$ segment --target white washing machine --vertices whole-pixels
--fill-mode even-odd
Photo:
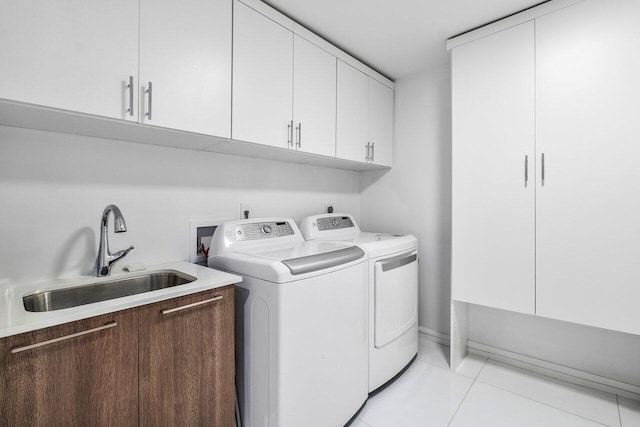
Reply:
[[[373,392],[393,379],[413,361],[418,351],[418,256],[417,239],[412,235],[398,235],[362,232],[353,217],[347,214],[323,214],[305,218],[301,223],[300,230],[307,241],[323,240],[349,244],[356,244],[368,253],[369,259],[367,272],[369,292],[369,392]]]
[[[234,221],[219,225],[213,236],[208,261],[209,266],[244,276],[243,281],[236,286],[236,363],[238,398],[244,426],[255,427],[343,426],[357,413],[368,397],[368,319],[366,270],[368,265],[365,250],[351,244],[321,241],[305,242],[294,220],[269,218]]]

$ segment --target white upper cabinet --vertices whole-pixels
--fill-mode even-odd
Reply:
[[[370,147],[368,139],[369,118],[368,113],[369,101],[368,97],[369,83],[367,75],[338,59],[337,74],[337,113],[336,156],[342,159],[364,162],[370,159]]]
[[[188,148],[363,170],[391,166],[393,122],[393,95],[392,82],[259,0],[115,0],[108,2],[69,0],[24,0],[5,2],[0,11],[0,124],[82,135]],[[287,154],[269,147],[289,149]]]
[[[229,138],[231,123],[231,89],[232,5],[231,0],[192,0],[174,1],[140,0],[140,74],[138,86],[140,90],[140,123]]]
[[[282,148],[293,147],[292,107],[293,101],[293,33],[289,30],[240,2],[234,1],[233,57],[233,109],[232,138],[239,140],[269,145]]]
[[[233,138],[235,139],[329,156],[335,156],[336,86],[336,58],[332,55],[272,20],[242,3],[236,1],[234,16]]]
[[[369,108],[368,110],[369,122],[368,126],[369,132],[368,142],[370,143],[370,161],[373,163],[391,167],[393,158],[393,128],[394,106],[394,91],[387,86],[370,77],[369,78]]]
[[[637,163],[640,156],[640,32],[639,28],[640,4],[637,0],[596,1],[589,0],[536,19],[537,157],[545,156],[545,178],[537,190],[537,311],[541,315],[640,335],[640,263],[640,168]]]
[[[392,163],[393,149],[393,89],[381,83],[342,61],[338,60],[337,75],[337,126],[336,157],[361,162],[367,162],[390,167]]]
[[[295,129],[294,140],[296,149],[306,152],[335,157],[336,136],[336,57],[299,36],[295,34],[294,39],[293,111],[293,120]]]
[[[137,85],[138,61],[138,20],[139,14],[137,1],[117,0],[106,2],[71,0],[21,0],[3,2],[0,14],[0,51],[2,55],[0,62],[0,98],[119,119],[138,120],[137,95],[135,89],[131,101],[134,107],[133,115],[129,116],[130,92],[128,87],[131,76]]]
[[[452,53],[453,161],[452,192],[452,297],[456,300],[533,314],[535,310],[535,210],[534,153],[535,142],[534,111],[534,23],[530,21],[455,48]]]

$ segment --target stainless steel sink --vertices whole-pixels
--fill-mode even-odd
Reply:
[[[196,278],[176,271],[163,271],[111,280],[75,287],[39,292],[22,297],[25,309],[30,312],[42,312],[58,310],[128,296],[195,282]]]

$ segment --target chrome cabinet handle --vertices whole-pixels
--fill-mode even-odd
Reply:
[[[214,302],[223,299],[223,296],[217,296],[210,299],[205,300],[185,305],[170,309],[166,309],[161,311],[162,314],[165,315],[173,313],[179,311],[206,304]]]
[[[148,84],[148,90],[147,88],[146,92],[148,95],[148,110],[146,114],[149,120],[152,120],[152,84],[151,80]]]
[[[61,337],[25,346],[17,347],[11,349],[11,353],[13,354],[44,346],[73,338],[111,328],[117,326],[117,321],[109,322],[102,326],[71,334]]]
[[[366,147],[365,161],[368,162],[370,159],[370,143],[367,143],[365,147]]]
[[[375,158],[375,142],[374,142],[372,143],[371,144],[371,152],[370,161],[373,162]]]
[[[300,121],[297,127],[296,126],[297,136],[297,140],[296,144],[299,149],[301,146],[301,123]]]
[[[288,122],[287,127],[287,141],[288,147],[294,148],[293,147],[293,120],[292,120]]]
[[[525,155],[524,175],[524,185],[526,189],[528,182],[528,155]]]
[[[541,185],[544,186],[545,176],[545,155],[546,154],[542,153],[541,158]]]
[[[126,87],[128,88],[129,92],[129,109],[128,107],[127,111],[129,114],[129,116],[133,116],[133,112],[134,92],[134,87],[133,76],[129,76],[129,83]]]

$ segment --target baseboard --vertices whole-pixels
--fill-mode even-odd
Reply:
[[[640,401],[640,386],[635,385],[593,374],[525,355],[469,340],[467,344],[467,352],[482,356],[543,375],[574,384],[610,393]],[[420,338],[432,341],[443,345],[450,346],[450,335],[419,325],[419,334]]]
[[[423,338],[443,345],[450,346],[450,336],[451,335],[437,331],[426,327],[420,326],[418,327],[419,335]]]
[[[539,359],[491,346],[468,340],[467,343],[467,352],[479,355],[504,363],[508,364],[543,375],[574,384],[618,395],[640,401],[640,387],[635,385],[630,384],[582,371]],[[427,339],[430,339],[430,334],[427,334]]]

